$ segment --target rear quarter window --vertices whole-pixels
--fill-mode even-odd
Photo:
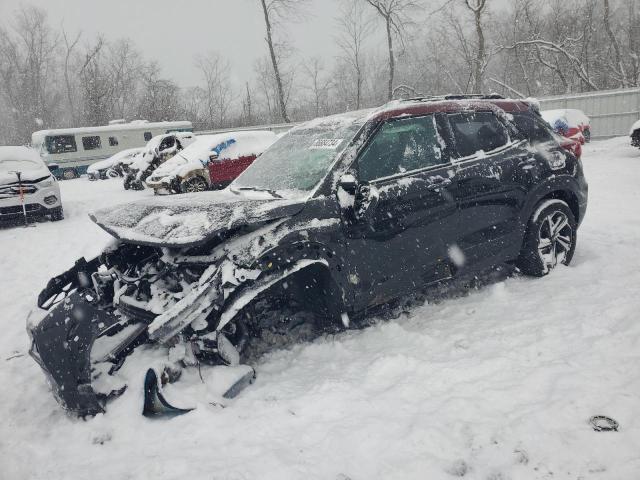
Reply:
[[[448,115],[456,146],[457,153],[462,157],[470,156],[480,151],[489,152],[505,145],[509,142],[509,136],[505,127],[492,112],[466,112],[462,113],[456,113]]]

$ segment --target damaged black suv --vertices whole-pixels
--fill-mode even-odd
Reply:
[[[148,199],[91,214],[92,220],[118,240],[95,260],[80,259],[72,269],[50,280],[37,304],[48,311],[41,319],[30,321],[31,353],[49,377],[56,397],[66,409],[82,415],[103,411],[107,399],[120,391],[93,388],[98,376],[116,376],[128,356],[141,344],[184,353],[167,359],[170,371],[203,361],[234,366],[251,355],[252,348],[274,336],[287,335],[294,327],[283,312],[298,309],[317,332],[348,327],[351,319],[374,306],[384,304],[419,287],[509,261],[527,275],[544,276],[557,265],[570,263],[576,246],[576,233],[587,206],[587,186],[580,161],[562,148],[541,120],[534,105],[521,101],[484,97],[445,96],[392,102],[380,108],[317,119],[293,128],[272,146],[226,190]],[[157,394],[145,405],[155,412],[171,407]],[[520,126],[523,116],[536,121],[535,135]],[[159,373],[164,380],[175,376]]]

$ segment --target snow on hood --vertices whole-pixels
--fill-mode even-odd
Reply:
[[[201,135],[197,137],[196,141],[180,152],[156,169],[152,177],[155,181],[170,176],[183,176],[192,171],[204,168],[207,164],[212,153],[217,150],[219,160],[232,159],[260,154],[279,138],[271,131],[241,131],[210,135]]]
[[[300,211],[304,205],[304,200],[290,200],[282,199],[256,200],[234,194],[225,190],[204,192],[166,197],[156,197],[97,211],[90,214],[90,218],[101,227],[115,237],[126,242],[167,247],[187,247],[205,242],[218,234],[241,226],[255,224],[292,215]]]
[[[553,126],[556,121],[560,119],[566,121],[570,127],[588,126],[590,123],[589,117],[580,110],[574,109],[556,109],[554,110],[544,110],[540,112],[541,115],[546,122]]]
[[[43,162],[39,154],[33,149],[27,147],[17,146],[0,146],[0,184],[14,183],[17,182],[17,174],[13,172],[21,172],[21,178],[25,181],[35,181],[51,176],[50,172]]]

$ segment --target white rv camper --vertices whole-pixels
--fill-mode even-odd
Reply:
[[[194,131],[191,122],[187,121],[159,122],[148,122],[144,120],[138,120],[127,123],[120,121],[115,121],[105,126],[45,130],[37,131],[32,134],[32,147],[39,152],[46,164],[59,166],[51,170],[57,178],[74,178],[86,172],[88,165],[111,156],[125,149],[143,147],[153,136],[179,131]]]

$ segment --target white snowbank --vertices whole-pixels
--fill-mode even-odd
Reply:
[[[49,277],[68,268],[78,256],[96,254],[110,238],[88,220],[85,212],[152,193],[123,191],[119,181],[91,183],[78,180],[60,182],[67,219],[57,223],[43,223],[31,228],[0,229],[0,251],[12,253],[2,257],[0,309],[0,404],[3,410],[0,434],[0,478],[60,479],[87,478],[111,480],[120,478],[187,479],[444,479],[464,475],[464,479],[635,479],[640,471],[640,375],[640,324],[638,320],[640,273],[638,206],[640,202],[640,151],[629,146],[627,137],[585,145],[583,159],[590,186],[590,202],[573,265],[542,279],[515,277],[484,288],[468,296],[412,308],[408,314],[359,331],[351,331],[273,353],[257,368],[257,382],[224,408],[208,403],[216,398],[194,368],[165,392],[178,405],[197,405],[195,412],[168,420],[150,420],[140,416],[143,376],[139,365],[166,357],[166,352],[137,351],[124,366],[132,382],[123,397],[111,403],[107,413],[86,421],[67,417],[53,398],[38,365],[25,354],[29,346],[23,321]],[[620,423],[620,432],[595,433],[586,421],[595,414],[610,415]]]

